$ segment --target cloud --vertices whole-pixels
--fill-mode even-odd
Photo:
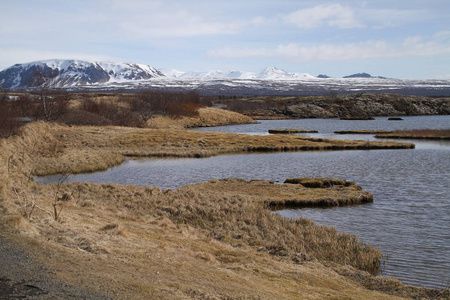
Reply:
[[[177,38],[218,35],[228,35],[238,33],[246,23],[240,20],[229,18],[220,19],[220,14],[212,13],[205,8],[200,7],[197,5],[190,5],[173,1],[167,1],[153,0],[149,1],[137,0],[128,1],[108,0],[104,0],[107,4],[108,12],[104,21],[105,25],[108,25],[117,30],[116,32],[127,39],[166,38]]]
[[[433,38],[437,40],[449,40],[450,38],[450,31],[440,31],[433,35]]]
[[[384,29],[385,28],[394,27],[424,19],[429,18],[429,14],[425,10],[401,9],[385,9],[367,8],[365,5],[352,7],[343,5],[339,3],[328,3],[319,5],[309,8],[301,9],[286,15],[281,16],[282,21],[288,24],[292,24],[303,29],[312,29],[325,26],[334,27],[341,29],[362,28]]]
[[[240,58],[278,58],[297,63],[303,62],[324,61],[346,61],[362,59],[383,58],[387,58],[409,56],[433,56],[450,54],[450,42],[446,40],[439,40],[434,37],[427,38],[416,36],[406,37],[402,43],[394,43],[383,40],[371,40],[357,43],[335,44],[325,44],[306,46],[297,43],[281,44],[273,48],[224,48],[211,50],[207,53],[210,57],[235,59]],[[440,34],[441,39],[446,34]]]
[[[382,29],[399,26],[405,24],[416,22],[425,18],[429,18],[429,14],[422,10],[412,10],[390,9],[363,9],[357,12],[366,22],[371,27],[375,29]]]
[[[76,38],[80,40],[98,42],[123,41],[138,41],[162,38],[180,38],[203,37],[218,35],[234,35],[250,24],[263,21],[259,18],[248,20],[222,16],[219,11],[211,11],[211,7],[190,4],[186,2],[153,0],[134,0],[124,1],[110,0],[80,1],[84,3],[47,0],[54,5],[45,6],[32,3],[28,5],[21,3],[15,4],[11,2],[0,14],[4,23],[9,25],[0,33],[0,37],[8,37],[12,40],[19,36],[28,40],[48,39],[49,36],[57,36],[59,40],[68,40]]]
[[[326,25],[341,28],[360,28],[365,27],[356,17],[353,9],[347,6],[336,3],[337,4],[325,4],[316,6],[312,8],[302,9],[284,16],[283,18],[286,23],[293,24],[300,28],[306,29],[310,29]]]
[[[416,45],[422,41],[422,37],[420,36],[412,36],[404,39],[403,44],[404,47],[410,47]]]

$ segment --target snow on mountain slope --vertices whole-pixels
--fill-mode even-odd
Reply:
[[[203,72],[184,72],[176,70],[170,69],[160,71],[168,77],[175,78],[207,79],[251,79],[274,80],[307,79],[312,79],[316,77],[307,73],[289,73],[283,70],[273,67],[267,67],[258,73],[233,70],[229,71],[214,70]]]
[[[52,84],[59,87],[64,87],[103,84],[114,82],[123,82],[149,79],[157,77],[164,77],[164,75],[153,67],[147,65],[128,63],[104,62],[94,62],[79,60],[61,60],[56,59],[50,60],[37,61],[21,64],[17,64],[0,72],[0,82],[2,86],[8,88],[27,87],[36,85],[35,81],[37,72],[41,72],[46,78],[51,78]]]
[[[169,78],[177,78],[182,76],[185,72],[175,69],[158,69],[158,71],[164,75]]]
[[[283,80],[304,79],[313,79],[317,77],[307,73],[289,73],[283,70],[279,69],[275,67],[267,67],[257,74],[257,78],[259,79],[278,80]]]
[[[260,79],[280,79],[285,78],[289,75],[288,74],[286,71],[279,69],[275,67],[267,67],[257,74],[257,78]]]

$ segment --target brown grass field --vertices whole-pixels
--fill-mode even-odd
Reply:
[[[268,133],[269,132],[271,134],[287,134],[304,133],[316,133],[319,131],[313,130],[295,129],[269,129]]]
[[[379,138],[387,138],[410,139],[433,139],[450,140],[450,129],[434,130],[436,129],[424,129],[422,130],[416,130],[398,131],[394,131],[387,133],[377,134],[376,137]]]
[[[53,279],[77,288],[102,294],[113,299],[403,299],[407,298],[428,299],[448,297],[448,292],[407,286],[394,279],[378,276],[381,256],[380,251],[359,241],[356,237],[325,226],[318,226],[308,219],[290,220],[273,213],[270,208],[291,205],[345,205],[371,201],[371,195],[352,183],[331,179],[292,179],[284,184],[236,179],[218,180],[186,186],[174,190],[113,184],[67,183],[40,185],[33,181],[33,175],[86,172],[104,169],[120,164],[126,156],[185,156],[198,157],[223,154],[262,151],[297,151],[312,150],[410,148],[414,145],[400,143],[321,140],[289,135],[255,136],[193,131],[177,129],[144,129],[120,127],[66,126],[36,121],[23,127],[18,135],[0,140],[0,223],[1,233],[50,269]]]
[[[372,134],[379,138],[385,138],[408,139],[441,139],[446,140],[450,139],[450,129],[423,129],[419,130],[414,130],[396,131],[374,130],[357,130],[337,131],[333,133],[340,134]]]
[[[338,134],[379,134],[390,133],[390,131],[380,130],[345,130],[341,131],[336,131],[333,133]]]

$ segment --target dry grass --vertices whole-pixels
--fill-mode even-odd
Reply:
[[[268,133],[269,132],[271,134],[287,134],[304,133],[316,133],[319,131],[313,130],[293,129],[269,129]]]
[[[338,134],[381,134],[388,133],[391,131],[379,130],[346,130],[342,131],[336,131],[333,133]]]
[[[29,177],[39,167],[50,173],[68,166],[72,170],[87,156],[97,153],[99,158],[109,155],[157,151],[170,151],[180,155],[189,153],[182,148],[194,147],[216,154],[222,151],[233,151],[247,147],[248,139],[253,143],[273,142],[325,144],[334,142],[304,140],[293,137],[278,137],[274,140],[252,140],[247,136],[234,136],[178,130],[144,130],[116,127],[68,127],[43,123],[36,123],[23,127],[21,135],[0,140],[0,225],[2,233],[9,236],[52,270],[57,278],[79,288],[98,291],[114,299],[334,299],[394,299],[398,297],[385,294],[384,289],[390,282],[368,287],[352,277],[376,278],[369,273],[376,273],[381,255],[379,251],[358,241],[354,236],[338,232],[333,228],[316,225],[308,219],[290,220],[270,212],[268,200],[276,195],[280,199],[303,195],[307,200],[309,190],[316,197],[334,197],[339,194],[352,195],[352,186],[307,189],[301,184],[274,185],[266,182],[234,180],[215,181],[183,187],[175,191],[156,188],[111,184],[67,183],[39,185]],[[413,295],[400,283],[391,294],[403,296]],[[347,274],[341,275],[327,265],[345,266]],[[57,219],[51,214],[55,202],[60,213]],[[80,157],[71,157],[78,151],[85,151]],[[98,164],[95,158],[89,165]],[[45,170],[46,163],[53,167]]]
[[[322,207],[359,204],[373,202],[373,195],[363,190],[352,182],[339,179],[319,178],[291,178],[286,180],[284,184],[275,184],[267,181],[259,180],[248,181],[241,179],[214,180],[207,183],[198,184],[197,188],[213,189],[215,191],[227,194],[238,196],[248,197],[254,201],[261,203],[273,209],[282,209],[286,207]]]
[[[211,107],[203,107],[198,110],[198,116],[192,117],[171,118],[167,116],[157,115],[147,121],[147,127],[154,129],[181,129],[195,127],[205,127],[226,125],[239,124],[250,124],[256,122],[251,118],[235,112]]]
[[[393,131],[388,133],[378,134],[375,136],[378,138],[397,138],[402,139],[400,138],[409,139],[443,139],[447,140],[450,139],[450,129],[434,130],[436,129],[424,129],[420,130],[416,130],[398,131]]]

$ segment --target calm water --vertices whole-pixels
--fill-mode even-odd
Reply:
[[[289,177],[335,177],[353,181],[374,194],[374,203],[368,205],[322,209],[285,210],[278,213],[286,217],[297,218],[301,216],[311,218],[319,224],[335,226],[340,230],[355,234],[362,240],[382,250],[385,256],[382,274],[395,277],[409,284],[444,288],[450,281],[450,142],[415,141],[416,149],[400,150],[306,152],[230,155],[199,159],[160,159],[128,160],[122,165],[100,173],[70,176],[69,181],[113,182],[129,184],[158,186],[162,188],[172,188],[217,178],[238,177],[248,179],[261,179],[282,182]],[[240,125],[198,129],[255,134],[266,134],[270,128],[294,128],[318,130],[318,134],[309,135],[336,138],[375,139],[366,135],[333,135],[334,130],[375,129],[385,130],[402,129],[450,128],[450,116],[429,117],[408,117],[403,121],[389,121],[385,118],[378,118],[374,121],[347,121],[332,119],[327,120],[315,119],[267,121],[254,125]],[[60,176],[52,176],[38,181],[47,182],[58,180]]]

